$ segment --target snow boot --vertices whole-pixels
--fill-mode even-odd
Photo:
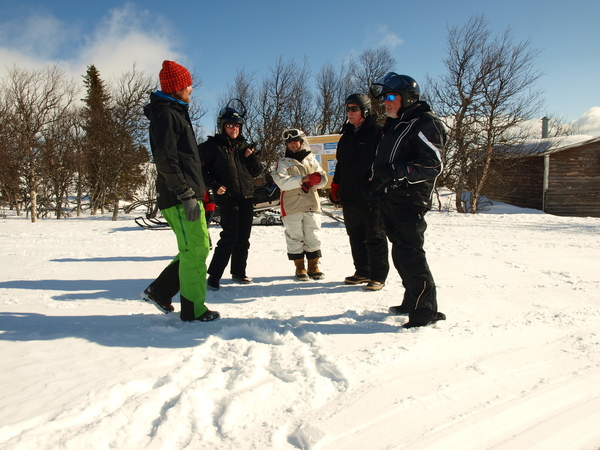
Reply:
[[[420,318],[416,320],[408,318],[410,320],[401,327],[406,328],[421,327],[435,324],[438,320],[446,320],[446,315],[440,312],[436,312],[438,313],[434,313],[433,317],[429,318],[429,320]]]
[[[321,272],[318,266],[319,258],[311,258],[313,259],[308,259],[308,268],[307,272],[309,277],[316,280],[319,280],[324,278],[325,274]]]
[[[384,283],[376,281],[369,281],[365,289],[369,291],[378,291],[382,289],[385,285]]]
[[[295,278],[300,281],[308,281],[309,277],[306,270],[304,262],[304,258],[300,259],[293,260],[295,264],[296,268],[295,273]]]
[[[352,276],[346,277],[344,281],[346,285],[347,284],[354,285],[364,283],[369,283],[371,280],[367,277],[365,277],[355,274]]]
[[[198,317],[190,320],[183,320],[189,322],[197,321],[204,322],[208,322],[220,319],[220,313],[216,311],[207,310],[205,313]]]
[[[170,301],[171,299],[168,301],[160,298],[150,285],[149,287],[144,290],[141,294],[141,298],[145,301],[152,304],[160,311],[166,314],[173,312],[174,308]]]
[[[253,279],[245,275],[244,276],[232,275],[232,279],[237,282],[241,284],[251,284],[253,283]]]

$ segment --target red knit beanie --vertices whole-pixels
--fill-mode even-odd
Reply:
[[[169,93],[177,92],[191,85],[192,85],[192,78],[190,72],[184,67],[172,61],[166,60],[162,63],[162,68],[159,74],[160,83],[162,92]]]

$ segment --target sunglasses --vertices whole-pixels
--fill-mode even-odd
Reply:
[[[297,138],[289,138],[284,142],[289,143],[294,142],[298,142],[300,141],[300,137],[295,137]]]
[[[239,124],[228,123],[230,124],[225,124],[225,127],[231,129],[235,128],[239,128],[242,126]]]
[[[346,108],[346,112],[357,112],[361,110],[362,109],[358,106],[347,106]]]
[[[299,140],[301,136],[301,131],[297,129],[288,129],[290,130],[285,130],[282,134],[282,138],[287,142],[291,139],[297,139]]]
[[[399,94],[387,94],[382,97],[382,101],[386,101],[390,102],[396,100],[397,98],[401,98]]]

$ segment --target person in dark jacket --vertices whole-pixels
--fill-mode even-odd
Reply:
[[[151,94],[150,103],[143,109],[150,122],[150,145],[157,171],[156,185],[158,206],[176,236],[179,253],[161,274],[142,293],[142,299],[152,303],[163,313],[173,312],[172,297],[180,291],[181,319],[185,321],[212,321],[220,318],[220,314],[207,308],[205,304],[206,290],[206,261],[209,251],[209,243],[207,225],[203,215],[202,201],[205,190],[197,144],[188,112],[188,107],[192,90],[192,76],[186,68],[172,61],[164,61],[159,75],[161,90]]]
[[[387,119],[383,129],[384,135],[378,146],[373,166],[372,191],[380,193],[380,202],[385,230],[392,244],[392,260],[401,278],[405,290],[401,305],[389,307],[389,313],[393,315],[408,314],[409,319],[404,327],[424,326],[446,318],[443,314],[438,312],[435,283],[427,262],[424,246],[424,234],[427,226],[424,217],[432,204],[432,196],[436,179],[443,169],[442,156],[446,139],[446,132],[442,123],[426,102],[420,100],[420,87],[412,77],[389,72],[371,86],[371,92],[376,99],[382,97],[386,110]]]
[[[372,164],[375,157],[375,152],[382,135],[381,126],[377,121],[377,115],[370,114],[371,102],[367,95],[355,93],[347,97],[345,101],[348,121],[343,128],[343,133],[337,145],[336,167],[331,186],[330,198],[333,203],[342,205],[345,227],[349,238],[355,273],[345,279],[345,284],[356,284],[367,283],[366,289],[373,291],[383,289],[389,270],[387,238],[381,220],[380,208],[376,197],[369,194],[368,188]]]
[[[217,122],[218,134],[211,136],[199,146],[207,184],[212,189],[220,214],[220,222],[222,229],[208,271],[207,289],[220,290],[220,280],[227,265],[231,259],[230,272],[233,280],[243,284],[252,283],[252,278],[248,277],[246,271],[254,209],[254,178],[261,174],[262,168],[254,150],[246,141],[241,132],[245,120],[236,110],[227,106],[219,114]]]

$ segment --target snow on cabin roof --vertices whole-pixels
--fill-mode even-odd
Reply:
[[[514,146],[506,147],[505,151],[514,157],[523,156],[542,156],[563,151],[586,144],[596,142],[600,142],[600,137],[588,135],[574,135],[549,138],[542,138],[533,140]]]

